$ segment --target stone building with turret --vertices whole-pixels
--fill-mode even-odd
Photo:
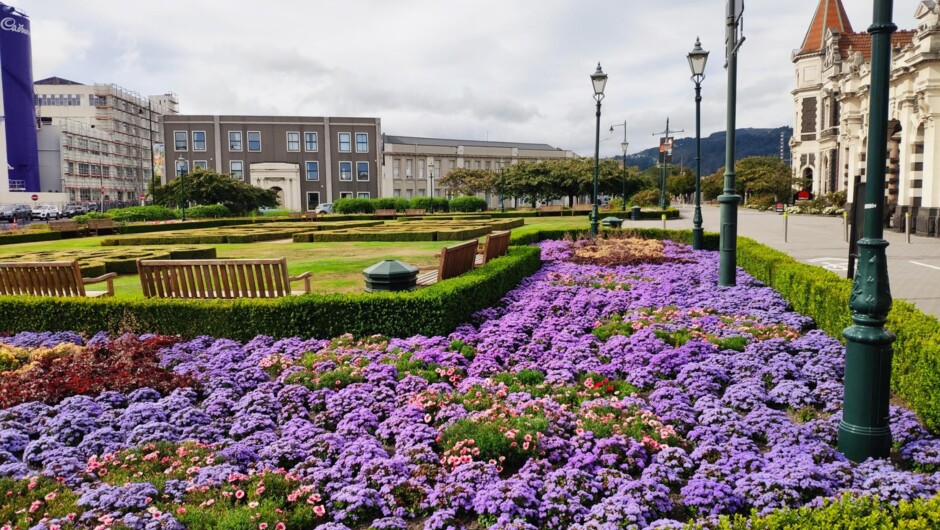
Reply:
[[[803,188],[818,195],[845,190],[851,203],[856,177],[865,180],[871,67],[871,35],[854,31],[840,0],[820,0],[801,47],[793,52],[796,81],[793,97],[794,109],[794,134],[790,141],[794,176],[800,178]],[[940,137],[937,130],[940,120],[940,4],[933,0],[922,0],[915,13],[916,28],[896,32],[892,38],[887,155],[888,159],[885,194],[887,215],[893,228],[903,230],[905,214],[910,213],[914,233],[937,236],[940,223]]]

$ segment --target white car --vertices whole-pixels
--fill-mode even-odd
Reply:
[[[44,220],[57,219],[61,216],[60,210],[54,205],[48,204],[44,204],[32,210],[32,219],[40,219]]]
[[[333,212],[332,203],[321,203],[315,208],[314,212],[320,214],[320,213],[327,214]]]

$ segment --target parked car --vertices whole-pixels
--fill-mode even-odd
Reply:
[[[314,212],[320,214],[320,213],[327,214],[333,212],[332,203],[321,203],[315,208]]]
[[[0,206],[0,221],[7,221],[12,223],[14,219],[18,221],[26,221],[32,219],[32,211],[27,205],[21,204],[16,204],[14,205],[4,205]]]
[[[100,207],[99,203],[95,202],[88,202],[90,203],[85,203],[84,206],[86,209],[86,213],[91,212],[95,212],[99,211]]]
[[[71,218],[80,215],[86,214],[88,210],[84,206],[80,204],[68,204],[62,212],[63,217]]]
[[[45,220],[58,219],[61,214],[57,206],[49,204],[43,204],[32,210],[32,218],[37,219]]]

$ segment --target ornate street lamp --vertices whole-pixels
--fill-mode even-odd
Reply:
[[[701,127],[701,83],[705,77],[704,72],[709,52],[702,49],[698,37],[693,50],[687,55],[692,74],[691,78],[695,85],[696,123],[696,153],[695,157],[696,169],[694,204],[692,239],[692,246],[694,250],[702,250],[703,236],[701,205],[701,158],[700,149]]]
[[[590,75],[594,91],[594,97],[596,101],[596,127],[595,154],[593,183],[592,206],[590,229],[592,238],[596,236],[598,232],[598,189],[599,167],[599,137],[601,110],[601,102],[604,97],[604,92],[608,76],[602,70],[600,63],[598,62],[597,68],[594,74]]]
[[[851,460],[859,463],[870,457],[887,458],[892,445],[889,417],[889,395],[894,334],[883,328],[892,305],[885,248],[889,245],[883,237],[883,223],[886,155],[890,65],[892,35],[898,28],[892,21],[893,0],[875,0],[873,23],[868,30],[872,37],[872,46],[867,164],[862,238],[858,242],[858,267],[849,303],[854,324],[843,332],[846,342],[843,419],[839,423],[838,449]]]
[[[181,218],[182,222],[186,220],[185,203],[186,203],[185,182],[185,176],[186,172],[183,164],[187,162],[183,155],[180,155],[177,161],[177,168],[178,176],[180,179],[180,196]]]
[[[623,127],[624,131],[624,139],[621,145],[623,156],[623,171],[622,194],[622,211],[625,212],[627,199],[627,195],[626,184],[627,180],[626,157],[629,145],[626,138],[626,121],[622,124],[618,124],[610,126],[610,132],[613,132],[615,127]]]

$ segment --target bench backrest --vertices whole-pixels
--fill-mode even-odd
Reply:
[[[303,213],[303,218],[307,220],[314,220],[314,222],[317,218],[318,213],[311,211],[307,211]]]
[[[564,209],[562,205],[545,205],[537,207],[537,211],[542,212],[560,212]]]
[[[143,292],[146,297],[175,298],[219,298],[223,299],[242,298],[271,298],[291,295],[286,258],[279,259],[244,259],[164,260],[138,260],[137,265]]]
[[[63,296],[85,296],[85,289],[77,259],[72,261],[40,262],[0,263],[0,295],[28,295]]]
[[[114,228],[113,218],[102,218],[100,219],[89,219],[86,224],[90,229],[110,228]]]
[[[397,212],[396,211],[395,209],[379,209],[375,210],[374,215],[379,216],[395,216]]]
[[[426,215],[426,209],[406,209],[405,211],[405,215],[408,216],[421,216]]]
[[[68,220],[54,220],[48,222],[48,226],[53,230],[64,231],[77,231],[82,230],[80,226],[76,221]]]
[[[495,258],[505,255],[508,251],[510,239],[511,231],[497,231],[487,235],[486,241],[484,246],[483,259],[484,264]]]
[[[590,204],[577,204],[573,206],[572,211],[574,212],[578,212],[593,211],[593,206]]]
[[[478,242],[478,240],[472,240],[463,243],[443,248],[441,254],[438,275],[439,281],[453,278],[471,270],[473,270]]]

